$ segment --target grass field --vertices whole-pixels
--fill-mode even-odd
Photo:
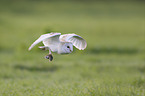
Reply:
[[[0,96],[144,96],[145,92],[145,3],[143,2],[99,2],[60,2],[32,1],[26,2],[22,1],[12,2],[13,1],[5,2],[0,1],[0,6]],[[83,51],[79,51],[75,48],[73,54],[63,55],[53,54],[54,59],[51,63],[43,57],[49,53],[38,49],[38,47],[41,43],[34,47],[33,51],[28,51],[29,46],[42,34],[48,32],[75,33],[85,38],[88,44],[87,48]]]

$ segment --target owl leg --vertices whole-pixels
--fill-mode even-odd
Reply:
[[[51,51],[50,47],[49,50],[49,54],[52,54]]]
[[[48,54],[45,58],[50,60],[48,61],[52,61],[53,59],[52,52],[51,54],[51,49],[49,47],[49,56]]]

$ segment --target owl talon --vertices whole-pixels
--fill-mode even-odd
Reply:
[[[53,59],[53,58],[52,54],[47,55],[45,58],[50,60],[48,61],[52,61]]]

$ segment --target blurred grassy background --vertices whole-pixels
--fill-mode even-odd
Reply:
[[[56,95],[59,96],[69,96],[73,95],[80,96],[128,96],[143,96],[145,93],[145,2],[136,0],[132,1],[131,0],[125,1],[89,1],[85,0],[75,1],[70,0],[66,1],[34,1],[14,0],[12,1],[0,1],[0,94],[3,96],[38,96],[42,95],[47,96],[52,96]],[[49,53],[42,51],[36,46],[42,45],[41,43],[34,47],[32,51],[28,52],[29,46],[42,34],[48,32],[75,33],[81,36],[86,40],[88,44],[87,48],[83,51],[79,51],[76,49],[72,54],[66,55],[59,55],[54,53],[54,62],[49,62],[43,57]]]

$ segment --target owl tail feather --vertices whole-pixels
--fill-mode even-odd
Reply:
[[[45,46],[40,46],[38,47],[42,50],[49,50],[49,47]]]

